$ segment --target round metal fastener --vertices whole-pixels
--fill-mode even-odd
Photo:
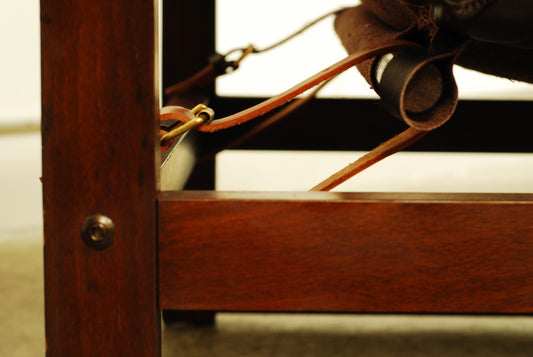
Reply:
[[[113,242],[115,234],[115,226],[111,219],[103,215],[98,214],[96,215],[92,215],[86,218],[82,225],[81,233],[83,241],[91,248],[100,250],[109,247]]]

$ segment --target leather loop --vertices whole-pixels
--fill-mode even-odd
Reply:
[[[446,34],[442,34],[435,37],[428,51],[422,51],[418,49],[405,49],[395,54],[382,71],[382,75],[377,78],[373,75],[373,84],[385,107],[390,113],[402,119],[411,127],[426,131],[435,129],[445,123],[454,113],[458,100],[458,91],[453,75],[452,68],[456,58],[463,49],[466,42],[465,38]],[[374,62],[379,66],[379,61]]]

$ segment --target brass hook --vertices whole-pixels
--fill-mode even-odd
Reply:
[[[207,124],[213,120],[214,116],[214,111],[210,108],[202,104],[199,104],[192,109],[191,108],[191,112],[195,117],[195,119],[187,121],[176,128],[163,135],[160,140],[162,145],[170,140],[194,128],[204,124]]]
[[[242,53],[240,57],[232,63],[232,66],[235,68],[239,67],[240,64],[242,60],[252,53],[255,52],[255,49],[253,45],[249,45]]]

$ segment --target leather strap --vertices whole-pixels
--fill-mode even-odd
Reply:
[[[263,120],[257,125],[232,141],[221,147],[200,157],[197,162],[200,163],[213,159],[220,151],[233,149],[252,139],[258,134],[264,130],[274,125],[281,120],[287,117],[314,98],[322,88],[324,88],[330,81],[326,81],[315,87],[309,94],[308,94],[291,102],[271,116],[264,120]]]
[[[428,131],[423,131],[413,128],[408,128],[408,129],[382,144],[354,162],[331,176],[314,187],[309,191],[328,191],[336,187],[358,173],[378,162],[391,155],[411,145],[426,135]]]
[[[165,89],[164,94],[169,96],[171,95],[179,97],[193,89],[202,87],[211,83],[215,80],[218,75],[215,63],[210,63],[202,69],[184,80]]]
[[[364,61],[390,53],[406,50],[420,49],[419,45],[410,41],[398,40],[393,40],[380,44],[374,45],[353,53],[347,57],[286,91],[255,106],[230,116],[220,119],[215,119],[208,124],[197,127],[198,131],[211,132],[232,127],[241,124],[264,114],[284,104],[309,89],[327,81],[346,70]],[[411,128],[382,144],[361,158],[311,189],[313,191],[327,191],[335,187],[377,162],[399,151],[415,142],[424,136],[428,131]],[[160,116],[161,121],[173,120],[185,123],[195,118],[191,111],[179,106],[166,106],[161,109]],[[294,102],[294,107],[299,106],[300,102]],[[278,120],[277,116],[275,116],[272,120]],[[304,104],[305,99],[299,101]]]
[[[324,14],[321,16],[306,24],[296,31],[273,43],[266,47],[261,48],[257,48],[253,45],[250,45],[246,48],[235,48],[224,55],[216,53],[209,57],[209,64],[205,67],[191,76],[165,89],[164,95],[178,97],[187,92],[192,90],[201,88],[213,82],[219,76],[238,69],[241,61],[251,53],[257,54],[270,51],[286,43],[328,17],[336,15],[347,8],[340,8]],[[229,57],[239,51],[242,55],[236,60],[228,60]]]
[[[399,40],[394,40],[371,46],[353,53],[347,57],[286,91],[257,105],[235,114],[221,119],[215,119],[208,124],[197,127],[198,131],[211,132],[232,127],[241,124],[264,114],[284,104],[309,89],[334,77],[344,71],[364,61],[390,53],[401,51],[418,51],[422,53],[418,44],[409,41]],[[342,183],[377,162],[409,146],[425,136],[427,132],[437,126],[432,125],[421,129],[413,126],[382,144],[359,159],[312,188],[311,191],[328,191]],[[168,120],[174,120],[184,123],[194,119],[191,111],[179,106],[166,106],[161,109],[160,116],[161,121]],[[380,86],[388,81],[390,74],[384,73]],[[419,69],[421,65],[416,65],[412,68]],[[423,66],[427,58],[423,57]],[[406,89],[400,88],[400,93]],[[403,77],[409,78],[409,74]]]
[[[388,111],[404,120],[410,128],[382,144],[359,159],[328,178],[311,189],[311,191],[329,191],[365,169],[391,155],[411,145],[423,137],[430,131],[444,124],[454,113],[457,103],[457,88],[452,73],[452,67],[456,58],[464,48],[466,41],[464,37],[456,37],[449,33],[441,34],[437,33],[428,52],[417,49],[406,49],[395,54],[391,60],[387,63],[379,80],[374,80],[374,86]]]
[[[251,46],[245,49],[235,49],[224,55],[216,53],[209,58],[209,64],[199,71],[187,78],[165,89],[164,93],[168,96],[179,97],[192,90],[196,89],[200,89],[214,82],[216,78],[229,72],[237,70],[242,59],[256,50]],[[241,56],[238,60],[232,61],[227,60],[227,56],[239,51],[241,52]]]
[[[387,42],[375,45],[369,47],[353,53],[344,59],[338,62],[282,93],[278,95],[266,100],[259,104],[235,114],[219,119],[215,119],[208,124],[199,126],[196,129],[203,132],[212,132],[232,127],[246,122],[264,114],[286,103],[300,94],[329,79],[362,62],[375,57],[409,48],[417,48],[420,46],[412,41],[398,40],[393,40]],[[167,106],[160,109],[160,120],[173,119],[184,123],[191,120],[190,116],[183,114],[183,108],[178,106]]]

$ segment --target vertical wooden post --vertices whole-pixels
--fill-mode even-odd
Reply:
[[[163,86],[167,87],[183,80],[205,66],[210,55],[214,54],[215,50],[215,0],[175,1],[163,1],[162,23],[163,41],[162,57],[163,75]],[[214,89],[212,85],[204,94],[211,95]]]
[[[115,0],[111,1],[79,0],[41,0],[43,180],[46,338],[48,356],[160,356],[160,318],[157,293],[156,209],[155,205],[158,177],[156,169],[159,165],[156,148],[158,104],[157,36],[157,0]],[[82,226],[87,216],[101,214],[111,219],[115,227],[114,241],[104,249],[93,249],[82,240]],[[96,242],[101,232],[98,227],[92,232]]]
[[[162,30],[163,34],[162,65],[163,76],[162,81],[165,88],[185,79],[207,65],[209,57],[215,53],[215,0],[197,0],[193,1],[163,1],[163,19]],[[210,190],[214,188],[214,162],[210,161],[195,166],[186,188],[197,190]],[[165,97],[165,104],[185,105],[184,102],[191,101],[193,106],[208,98],[212,100],[215,96],[214,83],[203,88],[192,90],[185,98]],[[212,135],[206,140],[201,136],[192,132],[188,134],[191,141],[195,143],[195,151],[200,147],[208,146],[213,139]]]

